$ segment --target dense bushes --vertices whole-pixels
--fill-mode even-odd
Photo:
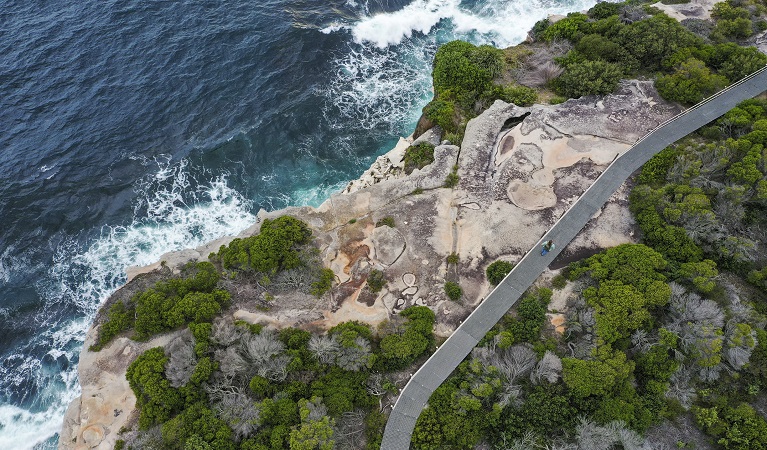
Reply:
[[[463,291],[458,283],[447,281],[444,286],[445,293],[449,299],[455,301],[460,300],[463,295]]]
[[[416,169],[420,169],[434,162],[434,146],[426,142],[423,142],[416,145],[411,146],[406,149],[403,161],[404,163],[404,169],[407,174],[411,173]]]
[[[479,97],[489,88],[494,77],[499,75],[503,67],[503,58],[501,50],[485,45],[478,47],[463,41],[452,41],[440,47],[434,58],[433,80],[434,80],[435,97],[452,97],[465,108],[472,107],[475,98]]]
[[[639,179],[641,184],[634,188],[630,196],[631,208],[644,235],[645,242],[669,258],[681,264],[701,262],[706,258],[716,262],[717,266],[736,271],[745,277],[749,272],[762,270],[767,262],[760,258],[762,241],[753,231],[753,226],[764,226],[763,200],[759,188],[767,173],[764,156],[764,143],[760,123],[767,115],[767,102],[756,100],[749,100],[734,108],[711,126],[701,131],[701,135],[709,137],[706,142],[690,139],[668,148],[650,160],[642,170]],[[705,279],[713,277],[698,270],[707,268],[687,266],[678,275],[691,281],[702,292],[711,292],[711,284]]]
[[[283,216],[273,220],[265,219],[261,226],[259,234],[248,238],[236,238],[227,246],[222,246],[217,254],[212,255],[213,259],[220,262],[225,269],[251,270],[267,274],[272,274],[282,270],[292,269],[302,265],[297,247],[309,243],[312,233],[305,223],[291,216]]]
[[[614,91],[618,83],[623,76],[623,71],[618,65],[603,61],[586,61],[568,64],[563,74],[556,81],[556,90],[559,94],[570,97],[579,97],[587,95],[604,95]]]
[[[97,343],[90,348],[94,351],[99,350],[119,333],[134,329],[133,340],[145,340],[152,336],[184,325],[191,322],[199,323],[209,321],[218,314],[229,304],[230,296],[228,292],[216,288],[219,279],[219,275],[212,263],[202,262],[186,268],[187,276],[157,283],[151,288],[135,295],[126,303],[118,302],[111,306],[107,314],[107,320],[100,327]]]
[[[137,407],[140,411],[139,426],[144,429],[153,425],[167,421],[183,404],[182,398],[176,389],[172,388],[169,381],[164,377],[165,364],[168,360],[162,348],[158,347],[145,352],[136,359],[128,368],[126,376],[130,386],[136,396]]]
[[[420,356],[427,351],[433,343],[432,329],[435,317],[434,313],[428,307],[414,306],[401,311],[400,315],[408,319],[404,326],[384,335],[380,342],[381,355],[378,367],[385,370],[394,370],[406,367],[411,364]]]
[[[478,46],[462,41],[452,41],[440,47],[435,55],[433,72],[434,98],[423,110],[424,116],[447,132],[461,134],[466,122],[479,112],[478,106],[482,109],[494,100],[498,99],[524,106],[530,105],[537,100],[537,93],[532,89],[519,85],[498,85],[493,82],[501,74],[505,67],[503,51],[487,45]]]
[[[494,286],[498,285],[508,274],[513,269],[514,265],[512,263],[505,261],[499,260],[492,263],[487,267],[486,272],[487,278],[490,283]]]
[[[384,326],[379,332],[382,337],[379,347],[368,325],[356,322],[342,323],[332,328],[323,336],[292,328],[285,328],[278,333],[222,319],[192,327],[194,338],[187,334],[181,335],[164,348],[154,348],[139,356],[129,367],[127,377],[136,397],[140,413],[138,430],[126,435],[124,447],[135,450],[153,447],[175,449],[204,448],[239,449],[275,449],[364,448],[372,450],[380,446],[380,432],[385,422],[378,411],[377,396],[384,395],[394,387],[381,372],[405,367],[432,346],[434,313],[426,307],[411,307],[392,319],[390,327]],[[195,352],[202,340],[208,344],[201,352]],[[375,364],[377,373],[370,373]]]
[[[678,66],[673,74],[661,76],[657,79],[656,84],[658,91],[664,98],[677,101],[682,103],[693,104],[698,102],[724,88],[728,83],[728,79],[720,75],[713,75],[703,62],[694,58],[690,58]]]

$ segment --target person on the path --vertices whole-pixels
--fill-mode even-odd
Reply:
[[[542,247],[541,256],[543,256],[554,249],[556,247],[555,246],[552,240],[549,240],[543,244]]]

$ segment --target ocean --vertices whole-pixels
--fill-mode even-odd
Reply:
[[[0,411],[0,449],[56,449],[62,417],[70,401],[80,394],[76,369],[82,341],[100,304],[125,281],[125,267],[153,263],[165,252],[193,247],[221,236],[236,234],[254,222],[257,211],[295,205],[317,205],[359,175],[380,155],[413,130],[421,109],[431,99],[431,59],[440,44],[457,38],[504,47],[521,42],[534,23],[547,15],[588,9],[595,0],[228,0],[83,0],[0,0]]]

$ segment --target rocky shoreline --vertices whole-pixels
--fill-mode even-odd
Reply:
[[[340,322],[358,320],[375,325],[411,305],[429,306],[437,314],[435,333],[446,337],[491,289],[484,276],[485,266],[498,259],[517,261],[593,181],[610,162],[644,134],[679,111],[678,107],[661,99],[649,81],[624,81],[616,93],[605,97],[586,97],[556,105],[538,105],[522,108],[499,101],[469,124],[461,147],[442,142],[439,129],[433,129],[414,140],[435,143],[435,162],[408,175],[402,169],[402,157],[411,140],[403,140],[342,192],[333,195],[318,208],[305,207],[258,213],[258,222],[240,236],[255,234],[262,219],[291,214],[311,225],[325,266],[334,270],[337,286],[321,299],[295,293],[275,295],[267,311],[261,306],[264,300],[248,294],[247,285],[233,293],[233,317],[274,327],[295,326],[316,330],[327,329]],[[87,349],[98,333],[98,317],[87,336],[78,369],[83,394],[71,404],[64,421],[59,449],[112,449],[120,429],[135,419],[135,399],[125,379],[125,369],[143,350],[166,343],[175,336],[173,332],[143,344],[121,337],[96,354]],[[565,250],[563,259],[632,241],[635,226],[627,207],[628,189],[623,188]],[[169,253],[154,265],[129,270],[129,283],[111,298],[130,295],[130,286],[148,282],[159,273],[168,273],[188,261],[202,260],[235,237],[225,237],[193,250]],[[389,284],[377,295],[364,288],[367,273],[373,268],[384,271]],[[445,281],[459,282],[465,294],[459,303],[446,299],[443,289]],[[551,319],[554,326],[561,324],[561,311],[566,294],[553,301]],[[443,186],[454,165],[458,166],[459,185],[452,189]],[[393,218],[395,227],[375,226],[384,216]],[[452,269],[445,259],[454,252],[461,261]]]

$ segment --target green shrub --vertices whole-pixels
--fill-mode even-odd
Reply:
[[[609,2],[601,1],[587,11],[589,16],[595,19],[605,19],[611,16],[619,14],[621,6],[621,4]]]
[[[660,183],[665,181],[668,171],[673,165],[676,159],[677,155],[674,147],[668,147],[663,150],[652,157],[648,162],[643,165],[639,176],[638,177],[638,182],[643,184]]]
[[[749,18],[751,14],[747,9],[740,7],[736,7],[728,2],[724,1],[715,3],[711,11],[711,17],[717,20],[734,20],[740,18]]]
[[[564,73],[554,81],[557,93],[573,98],[576,98],[588,95],[603,95],[611,93],[615,90],[620,80],[623,76],[623,71],[618,65],[602,61],[583,61],[585,62],[571,64],[566,68]]]
[[[542,34],[542,38],[546,41],[549,42],[560,39],[565,39],[575,43],[582,37],[583,33],[582,29],[589,19],[587,15],[580,13],[569,13],[567,17],[549,25]]]
[[[217,417],[215,413],[203,403],[199,402],[191,405],[178,415],[162,425],[162,436],[165,444],[164,448],[197,449],[235,450],[237,446],[233,440],[233,432],[225,422]]]
[[[229,293],[223,290],[215,289],[219,279],[219,275],[212,263],[202,262],[195,265],[196,273],[192,276],[185,278],[172,279],[166,282],[157,283],[153,288],[138,294],[131,299],[131,303],[135,306],[134,340],[145,340],[155,334],[161,333],[186,324],[190,322],[208,322],[220,312],[223,307],[228,306],[231,297]]]
[[[692,407],[698,426],[708,434],[717,438],[717,443],[727,450],[754,449],[767,449],[767,421],[762,417],[748,403],[742,403],[736,407],[714,407],[710,408]]]
[[[767,63],[767,56],[754,47],[744,47],[731,43],[716,45],[711,57],[713,66],[720,74],[733,82],[737,81],[764,67]]]
[[[738,18],[731,20],[718,20],[710,36],[713,41],[723,41],[725,38],[741,40],[750,37],[753,33],[753,25],[750,19],[744,18]]]
[[[491,284],[495,286],[499,284],[508,274],[513,268],[515,264],[505,261],[499,260],[490,264],[486,269],[486,273],[488,280]]]
[[[253,270],[267,274],[273,274],[279,271],[298,267],[303,264],[297,250],[299,246],[309,243],[312,233],[307,224],[302,221],[291,216],[283,216],[273,220],[265,219],[258,235],[245,238],[236,238],[227,246],[222,246],[214,258],[220,260],[225,269]]]
[[[332,288],[332,285],[335,280],[335,274],[330,268],[324,268],[319,271],[319,279],[311,284],[310,293],[316,297],[320,297]]]
[[[423,142],[416,145],[408,147],[405,152],[404,159],[404,168],[406,173],[408,174],[412,173],[414,169],[420,169],[434,162],[434,146],[425,142]]]
[[[638,69],[638,62],[618,43],[599,34],[590,34],[585,36],[576,44],[575,48],[578,54],[589,60],[595,61],[599,60],[616,64],[622,69],[625,74],[629,74]]]
[[[379,293],[387,282],[383,272],[375,269],[372,269],[368,275],[367,282],[368,287],[372,293]]]
[[[457,173],[458,167],[456,164],[446,178],[443,186],[447,188],[454,188],[459,185],[460,178]]]
[[[140,412],[139,421],[139,429],[146,429],[154,425],[166,422],[183,404],[182,399],[177,389],[172,388],[169,381],[164,377],[165,364],[168,360],[162,347],[157,347],[146,351],[135,360],[127,369],[126,376],[130,386],[136,397],[136,405]]]
[[[728,84],[728,80],[724,76],[712,74],[703,62],[694,58],[690,58],[679,66],[672,75],[660,76],[656,81],[656,85],[659,92],[662,96],[668,100],[677,101],[682,103],[691,104],[697,103],[719,91]]]
[[[530,106],[536,102],[538,98],[537,92],[533,89],[526,86],[523,86],[507,86],[502,88],[499,94],[498,98],[508,103],[514,104],[518,106]]]
[[[534,25],[530,32],[530,34],[534,41],[543,38],[543,35],[548,28],[551,24],[550,20],[548,18],[537,21]]]
[[[457,283],[448,281],[450,282],[446,282],[444,286],[445,292],[449,299],[455,301],[459,300],[463,296],[463,292],[461,288]]]
[[[375,225],[376,227],[387,226],[391,228],[395,228],[395,222],[394,218],[390,216],[387,216],[377,221]]]
[[[135,309],[126,307],[123,302],[119,301],[111,306],[107,314],[107,320],[99,326],[97,342],[93,345],[89,347],[90,351],[99,351],[117,335],[132,328],[134,323]]]
[[[435,315],[427,306],[411,306],[400,312],[400,315],[408,319],[403,331],[384,335],[380,341],[381,357],[378,362],[379,369],[387,371],[398,370],[411,364],[433,344],[433,336],[432,331]]]
[[[443,139],[448,141],[453,145],[460,146],[462,141],[462,135],[458,133],[446,133]]]
[[[460,259],[459,260],[459,255],[456,253],[451,253],[447,258],[447,263],[450,264],[458,264]]]
[[[661,66],[661,62],[683,48],[696,46],[701,44],[701,40],[675,20],[663,14],[658,14],[647,19],[636,22],[622,28],[617,36],[617,42],[638,60],[644,70],[653,71],[658,70]]]
[[[461,103],[463,107],[471,107],[475,99],[490,86],[492,79],[499,75],[503,67],[503,52],[491,46],[483,45],[478,47],[463,41],[452,41],[441,46],[435,55],[433,74],[435,97],[440,99],[448,92]]]
[[[450,100],[435,98],[426,105],[423,109],[423,115],[444,130],[449,131],[455,131],[458,127],[458,122],[461,120],[456,108],[457,108],[456,104]]]
[[[552,278],[552,287],[555,289],[560,290],[564,288],[567,284],[567,279],[564,275],[560,274]]]

